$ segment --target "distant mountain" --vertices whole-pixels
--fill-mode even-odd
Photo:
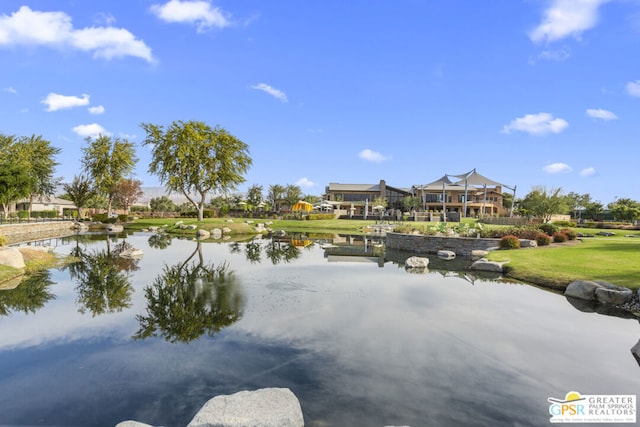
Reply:
[[[151,199],[160,197],[165,196],[169,197],[174,203],[179,204],[183,203],[188,201],[186,197],[181,193],[174,192],[169,194],[168,190],[164,187],[142,187],[144,194],[138,202],[139,203],[148,203]]]

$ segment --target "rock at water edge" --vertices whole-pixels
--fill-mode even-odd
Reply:
[[[229,395],[217,396],[208,401],[194,417],[187,427],[246,427],[250,426],[259,427],[304,427],[304,421],[300,404],[296,396],[287,388],[266,388],[253,391],[244,391]]]
[[[429,264],[429,259],[424,257],[422,257],[412,256],[405,261],[405,268],[427,268]]]

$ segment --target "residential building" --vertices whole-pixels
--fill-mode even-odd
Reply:
[[[324,198],[337,209],[350,211],[355,215],[363,215],[366,209],[368,215],[372,213],[376,200],[386,199],[386,209],[404,209],[403,205],[403,201],[407,196],[411,196],[411,190],[388,186],[384,180],[380,180],[379,184],[352,184],[330,183],[326,188]]]

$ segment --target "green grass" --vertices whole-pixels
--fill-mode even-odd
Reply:
[[[534,249],[495,251],[489,253],[488,260],[508,263],[505,266],[508,276],[527,282],[557,289],[564,289],[572,280],[599,280],[634,289],[640,288],[640,270],[637,265],[640,260],[640,237],[632,238],[623,236],[632,235],[640,235],[639,231],[617,230],[612,230],[617,236],[586,238],[575,243],[558,245],[553,243],[548,247],[541,247]],[[601,230],[580,230],[581,232],[595,234]]]

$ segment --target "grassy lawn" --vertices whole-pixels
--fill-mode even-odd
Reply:
[[[553,244],[549,246],[532,249],[497,251],[491,252],[487,258],[492,261],[508,262],[506,266],[509,276],[531,283],[563,289],[573,280],[600,280],[635,289],[640,288],[640,271],[638,267],[640,259],[640,237],[630,238],[625,235],[640,235],[639,231],[606,230],[616,232],[615,236],[598,236],[567,244]],[[581,230],[582,232],[595,234],[602,230]]]

